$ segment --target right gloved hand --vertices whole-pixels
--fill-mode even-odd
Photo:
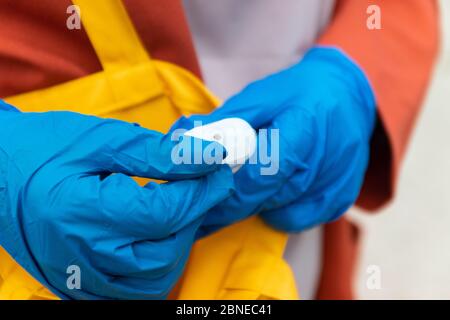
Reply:
[[[62,298],[119,298],[158,299],[165,297],[181,274],[198,228],[206,211],[230,195],[233,188],[233,177],[227,165],[188,164],[176,165],[171,160],[171,151],[175,144],[169,136],[118,120],[105,119],[68,112],[21,113],[0,101],[0,245],[24,268],[36,279]],[[69,289],[66,284],[68,276],[67,267],[77,265],[81,273],[81,289]],[[150,183],[142,188],[129,176],[137,176],[171,181],[163,184]],[[225,153],[220,146],[214,146],[214,150]],[[204,149],[211,142],[202,142]]]

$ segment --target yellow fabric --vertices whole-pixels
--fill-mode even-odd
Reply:
[[[120,0],[74,0],[81,10],[82,22],[103,67],[103,71],[81,78],[48,88],[7,98],[8,102],[25,111],[69,110],[87,114],[120,119],[139,123],[145,127],[165,132],[181,114],[209,112],[220,103],[204,86],[200,80],[186,70],[166,62],[152,60],[142,44]],[[292,272],[282,257],[288,235],[272,230],[258,218],[253,218],[230,227],[196,243],[182,280],[177,287],[176,297],[182,299],[294,299],[298,298]],[[0,299],[58,299],[27,273],[0,246]]]
[[[287,236],[283,233],[270,229],[260,218],[254,217],[222,230],[207,238],[197,242],[193,249],[183,280],[183,284],[177,293],[177,299],[298,299],[295,284],[290,267],[282,258]]]

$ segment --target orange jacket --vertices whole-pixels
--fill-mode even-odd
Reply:
[[[439,37],[439,18],[437,1],[431,0],[380,0],[376,1],[362,0],[340,0],[336,9],[334,19],[320,40],[321,44],[339,46],[362,67],[369,79],[375,92],[378,112],[380,120],[372,140],[371,157],[363,188],[357,203],[360,207],[371,210],[377,209],[392,199],[402,159],[405,153],[409,138],[420,109],[438,51]],[[318,294],[318,298],[352,298],[352,273],[357,251],[358,230],[343,218],[337,222],[326,226],[323,257],[324,267]],[[366,23],[368,16],[366,9],[373,4],[378,5],[381,10],[381,30],[369,30]]]
[[[375,2],[381,9],[382,30],[368,30],[366,26],[367,7],[375,1],[361,0],[339,0],[333,20],[319,41],[323,44],[339,46],[351,56],[366,72],[374,88],[378,106],[380,121],[373,138],[371,159],[364,186],[358,204],[366,209],[375,209],[387,202],[392,196],[401,161],[430,76],[438,45],[438,8],[435,0],[379,0]],[[68,0],[44,0],[32,2],[25,0],[3,0],[0,5],[0,18],[2,25],[0,32],[0,96],[4,97],[43,88],[87,75],[100,70],[101,66],[83,30],[67,30],[66,25],[66,8],[72,3]],[[199,74],[199,70],[181,2],[177,0],[123,0],[146,48],[156,58],[172,62]],[[354,261],[356,257],[357,229],[344,219],[325,226],[322,275],[318,298],[352,298],[351,278]]]

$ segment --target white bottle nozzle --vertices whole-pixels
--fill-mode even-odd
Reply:
[[[238,118],[228,118],[205,125],[196,127],[186,132],[184,135],[197,138],[204,140],[217,142],[223,145],[227,152],[227,156],[223,161],[223,163],[228,164],[234,173],[253,155],[256,149],[256,132],[245,120]]]

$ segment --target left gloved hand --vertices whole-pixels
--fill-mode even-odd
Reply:
[[[311,49],[299,63],[286,70],[250,84],[241,92],[230,99],[220,108],[209,115],[201,115],[179,120],[175,127],[190,127],[195,120],[205,124],[229,117],[238,117],[246,120],[256,129],[267,128],[269,138],[271,129],[279,129],[279,141],[268,141],[269,154],[277,151],[276,142],[279,148],[279,170],[266,170],[275,174],[262,175],[261,169],[268,166],[261,164],[247,164],[235,175],[236,193],[209,211],[201,229],[201,236],[254,214],[258,213],[272,226],[288,232],[296,232],[339,218],[355,201],[361,188],[368,162],[371,136],[374,126],[376,115],[374,96],[367,79],[359,67],[338,49],[320,47]]]
[[[61,298],[69,299],[164,299],[181,276],[197,231],[207,211],[230,195],[233,189],[233,177],[230,169],[225,165],[201,163],[175,163],[173,153],[181,147],[194,146],[189,154],[196,160],[207,149],[219,159],[225,156],[224,149],[210,142],[184,137],[182,145],[159,132],[146,129],[131,123],[68,112],[23,113],[0,101],[0,246],[33,277]],[[141,187],[131,176],[167,180],[162,185],[152,181]],[[0,261],[2,274],[7,267],[7,261]],[[70,278],[79,280],[77,286],[70,285]]]

